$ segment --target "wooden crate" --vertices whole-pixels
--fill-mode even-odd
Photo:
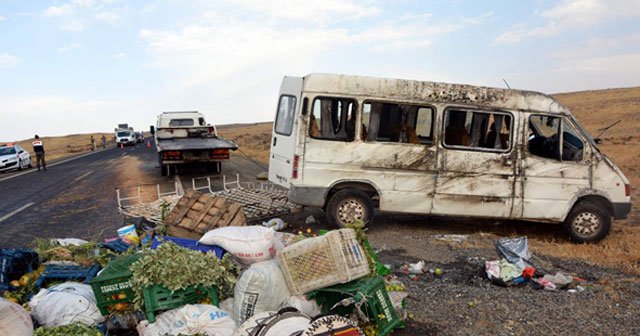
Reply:
[[[172,236],[184,238],[199,239],[207,232],[218,227],[233,226],[242,226],[246,225],[246,218],[241,204],[226,199],[220,196],[213,196],[209,194],[204,194],[197,191],[191,190],[180,199],[176,205],[167,216],[165,222],[168,234]]]

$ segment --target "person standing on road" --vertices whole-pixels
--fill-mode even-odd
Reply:
[[[32,143],[33,149],[36,155],[37,163],[37,170],[40,171],[40,169],[41,163],[45,172],[47,170],[46,165],[45,157],[45,153],[42,140],[40,140],[39,136],[35,134],[35,138]]]
[[[102,144],[102,148],[105,149],[106,149],[106,137],[103,133],[101,140]]]
[[[91,150],[94,151],[95,151],[96,148],[94,136],[92,134],[90,139],[91,145]]]

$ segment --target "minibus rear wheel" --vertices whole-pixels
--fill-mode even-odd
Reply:
[[[571,240],[578,243],[585,243],[596,242],[603,239],[609,232],[611,225],[611,217],[608,211],[600,205],[589,201],[582,201],[575,205],[570,213],[567,217],[564,224],[566,230]]]
[[[350,224],[357,220],[361,220],[365,223],[369,223],[373,217],[373,205],[369,196],[361,190],[349,188],[341,190],[332,195],[326,207],[326,214],[328,222],[339,227],[346,227],[347,224]]]

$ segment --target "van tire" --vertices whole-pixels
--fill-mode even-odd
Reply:
[[[576,204],[571,211],[564,222],[564,226],[571,241],[578,243],[590,243],[600,241],[609,233],[611,226],[611,217],[607,209],[595,203],[587,201],[583,201]]]
[[[346,225],[351,223],[355,220],[359,219],[367,224],[371,222],[374,214],[372,201],[368,195],[362,191],[357,189],[343,189],[332,195],[327,205],[325,212],[329,223],[338,227],[346,227]]]

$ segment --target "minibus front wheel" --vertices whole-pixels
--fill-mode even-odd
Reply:
[[[603,239],[609,232],[611,225],[611,217],[608,211],[602,205],[588,201],[582,201],[575,205],[566,219],[564,225],[570,239],[575,242],[580,243],[585,243],[596,242]]]
[[[373,211],[373,205],[370,197],[364,192],[357,189],[350,188],[341,190],[332,195],[325,210],[328,222],[339,227],[344,227],[358,220],[368,223],[372,220],[374,212]]]

